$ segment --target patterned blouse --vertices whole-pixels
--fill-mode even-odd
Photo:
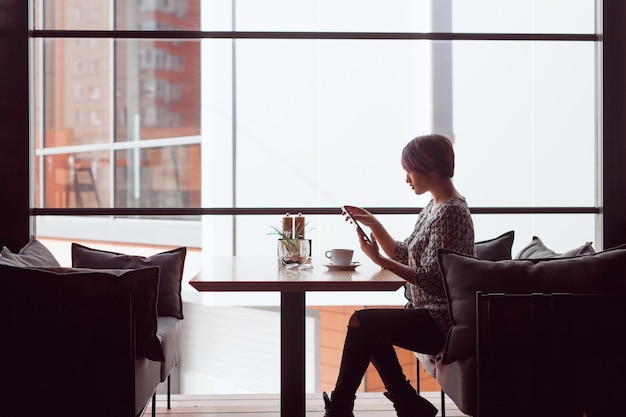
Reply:
[[[410,236],[402,242],[398,241],[394,252],[393,259],[406,265],[415,266],[415,285],[408,282],[405,286],[405,295],[409,301],[407,308],[422,308],[428,310],[445,335],[451,326],[447,305],[444,288],[437,257],[437,249],[444,248],[470,255],[475,255],[474,232],[470,211],[464,198],[450,198],[440,205],[436,207],[433,200],[420,212],[414,230]]]

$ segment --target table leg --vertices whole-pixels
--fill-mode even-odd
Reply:
[[[281,409],[281,417],[305,417],[305,292],[281,292]]]

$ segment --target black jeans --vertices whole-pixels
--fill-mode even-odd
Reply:
[[[337,383],[334,391],[337,396],[348,398],[353,397],[370,362],[374,365],[387,389],[391,390],[395,387],[401,387],[406,385],[406,378],[399,363],[393,345],[416,352],[431,354],[439,354],[444,344],[446,338],[428,311],[421,309],[373,309],[357,310],[358,326],[348,326]]]

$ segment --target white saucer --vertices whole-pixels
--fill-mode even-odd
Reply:
[[[331,263],[329,264],[323,264],[331,271],[354,271],[356,267],[361,266],[360,262],[352,262],[351,264],[347,265],[335,265]]]

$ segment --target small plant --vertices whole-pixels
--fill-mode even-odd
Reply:
[[[302,238],[308,224],[307,222],[296,229],[294,234],[291,229],[286,230],[281,227],[271,226],[273,232],[267,233],[277,235],[279,238],[277,249],[279,260],[285,265],[302,264],[306,262],[310,252],[310,240]]]
[[[294,235],[291,230],[284,231],[282,227],[270,226],[274,232],[267,233],[270,234],[277,235],[287,248],[293,251],[299,251],[299,240],[298,236],[303,236],[305,231],[313,229],[306,229],[308,222],[301,227],[296,230]]]

